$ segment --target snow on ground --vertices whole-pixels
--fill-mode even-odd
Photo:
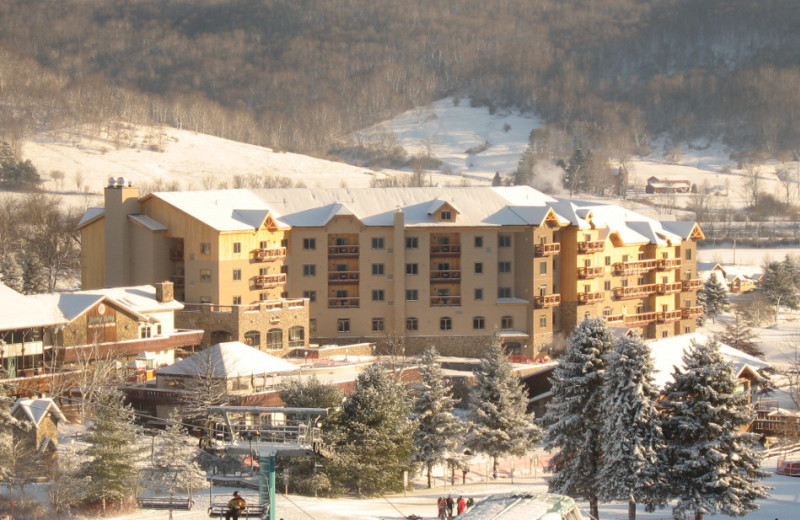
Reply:
[[[754,266],[761,266],[767,261],[778,261],[783,260],[786,255],[800,255],[800,247],[796,246],[757,248],[747,247],[749,248],[735,247],[731,244],[716,246],[708,246],[700,242],[698,249],[698,262],[707,262]]]

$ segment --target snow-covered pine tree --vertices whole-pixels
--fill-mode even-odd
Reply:
[[[746,323],[742,313],[737,311],[734,315],[734,321],[725,324],[723,331],[714,335],[715,340],[757,358],[764,359],[764,353],[756,342],[756,335]]]
[[[123,395],[117,391],[110,390],[99,394],[94,404],[96,419],[86,438],[89,445],[84,452],[85,464],[80,475],[91,477],[91,482],[89,488],[88,499],[102,503],[104,509],[109,501],[119,502],[132,495],[134,488],[132,484],[136,481],[138,465],[142,458],[142,450],[134,425],[134,411],[129,405],[125,405]]]
[[[546,429],[544,439],[546,448],[558,450],[549,463],[553,474],[549,482],[549,489],[553,492],[589,500],[591,516],[598,519],[598,475],[602,464],[601,431],[604,413],[603,408],[603,380],[607,364],[606,357],[613,347],[612,339],[603,318],[587,318],[576,327],[568,342],[568,347],[552,374],[552,397],[542,421]]]
[[[710,276],[705,282],[703,287],[698,293],[698,304],[704,307],[704,314],[703,318],[711,318],[714,322],[716,317],[725,310],[728,304],[728,296],[726,287],[720,282],[717,276]]]
[[[718,513],[734,516],[741,516],[758,509],[756,499],[768,497],[768,488],[757,481],[768,474],[759,468],[760,456],[752,449],[759,437],[741,430],[754,416],[747,392],[736,392],[737,383],[733,369],[722,357],[717,343],[711,341],[704,345],[694,344],[683,356],[684,369],[676,368],[673,374],[673,381],[666,386],[661,404],[664,413],[663,430],[667,445],[666,454],[668,465],[667,476],[670,494],[679,500],[673,509],[674,518],[683,519],[692,513]]]
[[[213,356],[210,350],[206,349],[195,354],[197,373],[186,382],[186,390],[182,392],[179,402],[179,411],[185,424],[195,425],[202,428],[205,435],[204,444],[210,444],[212,432],[212,421],[208,411],[208,407],[228,404],[228,392],[225,378],[216,375]]]
[[[403,471],[413,474],[414,465],[411,461],[414,424],[409,418],[410,411],[406,389],[402,382],[394,372],[382,364],[374,364],[362,372],[358,377],[353,391],[345,402],[339,415],[332,419],[333,428],[328,437],[335,453],[332,459],[326,465],[325,470],[332,481],[363,494],[376,494],[403,490]]]
[[[335,408],[340,406],[343,398],[342,393],[335,383],[327,383],[320,381],[315,375],[314,377],[303,379],[291,379],[287,382],[281,385],[279,392],[281,399],[288,407],[313,408]]]
[[[438,352],[434,347],[430,347],[421,355],[419,367],[421,378],[417,395],[414,401],[412,417],[416,424],[414,436],[415,459],[421,462],[427,471],[427,482],[428,488],[432,487],[432,468],[437,464],[458,460],[457,448],[462,444],[465,425],[453,413],[455,401],[450,383],[444,378],[438,358]]]
[[[661,416],[655,405],[659,394],[652,381],[653,363],[649,348],[637,333],[619,339],[608,357],[608,365],[604,376],[602,442],[603,463],[598,476],[598,492],[600,499],[607,501],[625,500],[629,503],[629,520],[636,520],[636,503],[643,503],[649,507],[663,505],[666,501],[660,454],[664,446],[661,424]]]
[[[470,389],[469,395],[471,424],[467,437],[467,446],[474,452],[488,454],[493,460],[493,478],[497,478],[499,457],[524,454],[540,441],[541,429],[535,424],[533,414],[527,414],[528,393],[518,378],[512,371],[512,367],[499,341],[499,337],[495,336],[482,358],[478,367],[474,372],[477,384]]]
[[[24,289],[23,271],[17,260],[16,254],[10,252],[0,257],[0,282],[18,293],[23,293]]]
[[[24,437],[30,430],[32,426],[30,422],[20,421],[11,416],[11,400],[3,399],[0,403],[0,483],[6,484],[12,497],[15,488],[23,488],[25,484],[43,472],[40,458],[34,448]]]
[[[196,443],[185,433],[180,414],[175,408],[168,417],[167,427],[155,440],[155,447],[153,455],[153,463],[156,468],[161,468],[166,471],[160,472],[162,484],[166,486],[173,485],[172,480],[174,476],[175,491],[182,491],[203,489],[208,486],[203,472],[198,463],[198,451]],[[177,470],[177,476],[171,471]]]

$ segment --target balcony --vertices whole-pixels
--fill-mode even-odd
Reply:
[[[256,276],[254,281],[254,285],[256,289],[265,289],[278,287],[286,284],[286,273],[279,273],[281,274],[263,275]]]
[[[650,313],[645,313],[629,315],[626,315],[624,319],[624,324],[628,326],[643,326],[658,320],[661,314],[657,312],[648,312]]]
[[[673,322],[681,320],[683,312],[681,309],[671,311],[661,312],[657,321],[661,323]]]
[[[619,300],[639,298],[648,296],[654,294],[658,291],[658,284],[649,284],[647,285],[643,285],[628,287],[618,287],[613,289],[613,295],[615,299]]]
[[[615,314],[613,315],[604,315],[603,317],[605,320],[608,325],[615,324],[623,323],[625,318],[625,314]]]
[[[332,297],[328,299],[328,308],[359,308],[359,297]]]
[[[432,283],[441,283],[456,282],[460,282],[461,276],[460,270],[432,270],[430,274],[430,279]]]
[[[600,252],[604,252],[604,241],[600,240],[598,241],[585,241],[577,243],[577,250],[578,254],[588,254]]]
[[[536,308],[550,308],[558,306],[561,302],[561,298],[560,294],[551,294],[553,295],[537,296],[535,299],[535,304]]]
[[[328,277],[329,284],[335,284],[339,285],[344,284],[359,284],[359,271],[335,271],[333,272],[329,272]]]
[[[694,306],[692,307],[688,307],[681,309],[682,313],[682,319],[699,318],[704,314],[704,308],[701,306]]]
[[[682,291],[694,291],[698,290],[702,288],[704,284],[703,280],[700,278],[696,278],[698,279],[686,280],[681,282],[682,286]]]
[[[682,282],[675,282],[677,283],[662,284],[658,284],[658,294],[666,295],[667,294],[675,294],[681,292],[682,288]]]
[[[176,287],[183,287],[185,284],[185,276],[183,275],[170,275],[170,280],[174,285]]]
[[[643,260],[631,262],[618,262],[613,264],[614,274],[617,275],[632,275],[645,273],[656,269],[658,265],[658,260],[653,259],[651,260]]]
[[[438,244],[436,245],[431,245],[430,252],[430,256],[435,257],[449,257],[460,256],[460,244]]]
[[[253,256],[254,260],[258,262],[262,262],[278,260],[285,259],[287,250],[283,247],[274,248],[258,249],[253,250]]]
[[[461,306],[461,296],[456,296],[450,295],[444,296],[431,296],[431,307],[456,306]]]
[[[556,255],[560,253],[560,243],[548,243],[546,244],[539,244],[535,246],[535,256],[540,257],[551,256]]]
[[[170,260],[173,261],[184,261],[184,253],[183,249],[170,249],[169,256]]]
[[[579,305],[591,304],[603,301],[605,297],[605,293],[602,291],[595,292],[586,292],[577,294],[577,300]]]
[[[661,271],[680,269],[682,264],[681,259],[679,258],[675,258],[673,259],[662,259],[658,260],[657,269]]]
[[[328,247],[328,256],[331,257],[345,258],[350,257],[357,257],[359,254],[359,245],[336,245]]]
[[[594,266],[592,267],[577,267],[578,278],[583,279],[587,279],[596,278],[605,275],[605,266]]]

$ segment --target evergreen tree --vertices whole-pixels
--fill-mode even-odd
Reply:
[[[335,408],[340,406],[342,402],[343,396],[336,384],[322,382],[315,376],[309,379],[292,379],[282,385],[279,391],[280,398],[289,407],[312,408]]]
[[[87,437],[88,447],[84,453],[86,461],[79,476],[91,478],[88,496],[89,500],[102,502],[104,510],[108,501],[121,502],[133,493],[132,483],[136,481],[137,473],[137,465],[141,457],[141,453],[134,424],[134,411],[129,405],[125,405],[123,395],[116,391],[108,391],[98,395],[95,404],[96,420]]]
[[[414,437],[415,458],[423,464],[427,472],[427,484],[430,489],[432,485],[432,469],[434,465],[454,461],[459,458],[457,450],[461,444],[465,426],[453,413],[455,401],[450,384],[444,377],[438,359],[438,351],[433,347],[429,347],[421,356],[419,369],[421,376],[419,391],[414,403],[412,417],[417,426]]]
[[[492,186],[502,186],[502,180],[500,176],[499,172],[500,171],[496,172],[492,180]]]
[[[25,294],[37,294],[49,292],[49,275],[47,270],[37,255],[29,252],[23,259],[22,263],[23,275],[23,289]]]
[[[773,304],[777,309],[782,306],[788,307],[793,310],[800,308],[800,298],[797,293],[800,289],[800,276],[798,276],[798,270],[788,255],[782,262],[768,262],[761,280],[760,289],[763,293],[769,302]]]
[[[10,401],[0,403],[0,483],[7,485],[11,494],[16,487],[23,488],[25,484],[37,477],[41,467],[41,462],[35,449],[25,437],[31,429],[31,423],[15,419],[10,413]]]
[[[703,287],[698,293],[698,304],[704,307],[704,318],[710,317],[715,323],[715,318],[724,311],[728,304],[727,288],[719,281],[718,277],[711,275],[705,282]],[[703,319],[697,321],[702,325]]]
[[[177,410],[173,410],[168,417],[167,427],[158,437],[155,442],[156,446],[153,456],[154,467],[167,470],[161,472],[160,487],[165,488],[174,485],[176,490],[195,490],[207,487],[207,482],[198,462],[199,451],[196,447],[196,443],[191,440],[185,433],[180,414]],[[172,471],[177,469],[177,475]]]
[[[663,439],[660,414],[656,406],[658,392],[653,383],[653,363],[649,348],[637,333],[621,338],[609,355],[604,380],[603,402],[604,418],[601,437],[602,441],[603,464],[599,472],[598,493],[604,501],[626,500],[629,504],[629,520],[636,520],[636,503],[644,503],[650,508],[666,502],[666,490],[660,475],[663,469],[659,455],[663,447]]]
[[[345,402],[339,415],[332,419],[333,428],[327,438],[335,453],[333,458],[326,466],[325,470],[332,481],[363,494],[377,494],[403,490],[403,472],[408,471],[412,475],[414,467],[411,461],[414,424],[409,419],[409,409],[406,390],[399,378],[385,366],[376,363],[363,371],[358,377],[353,391]]]
[[[591,151],[584,153],[579,147],[574,151],[568,162],[560,161],[558,163],[564,171],[562,182],[563,187],[569,191],[570,197],[576,192],[584,192],[588,191],[589,187],[588,164],[591,157]]]
[[[553,473],[548,486],[552,492],[583,498],[589,501],[591,515],[598,519],[598,476],[602,464],[601,433],[604,413],[602,392],[605,372],[607,364],[606,357],[613,347],[612,339],[603,318],[586,318],[575,330],[569,338],[567,351],[560,359],[551,379],[552,385],[552,398],[542,422],[546,426],[544,447],[558,450],[549,463]]]
[[[705,345],[694,344],[683,356],[684,369],[676,368],[673,374],[673,381],[666,386],[661,404],[664,415],[663,429],[667,445],[666,455],[669,466],[667,477],[670,491],[678,501],[672,510],[676,518],[683,519],[693,512],[697,515],[705,513],[741,516],[758,509],[756,499],[768,497],[768,488],[757,481],[769,475],[760,469],[760,456],[751,448],[759,440],[757,435],[741,431],[754,417],[747,392],[736,392],[737,383],[733,369],[722,357],[717,343],[712,341]]]
[[[0,282],[18,293],[24,293],[23,271],[17,260],[15,253],[9,253],[0,258]]]
[[[478,367],[474,372],[477,384],[470,389],[469,401],[471,426],[467,436],[467,444],[472,451],[489,455],[493,462],[493,478],[497,478],[498,468],[498,457],[513,455],[523,455],[540,441],[541,430],[534,422],[534,415],[527,413],[528,394],[518,377],[513,373],[511,364],[508,360],[499,341],[499,337],[495,336],[482,358]]]
[[[730,323],[725,324],[723,331],[714,335],[714,339],[719,342],[729,346],[760,359],[764,359],[764,354],[756,342],[756,335],[746,323],[743,316],[739,311],[734,314],[734,321]]]
[[[67,517],[71,517],[69,509],[84,502],[87,496],[91,479],[87,476],[80,477],[81,465],[84,461],[74,448],[59,447],[58,465],[54,472],[49,488],[50,499],[54,509],[59,514],[65,513]]]

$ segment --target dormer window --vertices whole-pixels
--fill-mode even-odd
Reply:
[[[440,213],[440,219],[443,221],[451,221],[452,219],[452,212],[449,210],[442,210]]]

